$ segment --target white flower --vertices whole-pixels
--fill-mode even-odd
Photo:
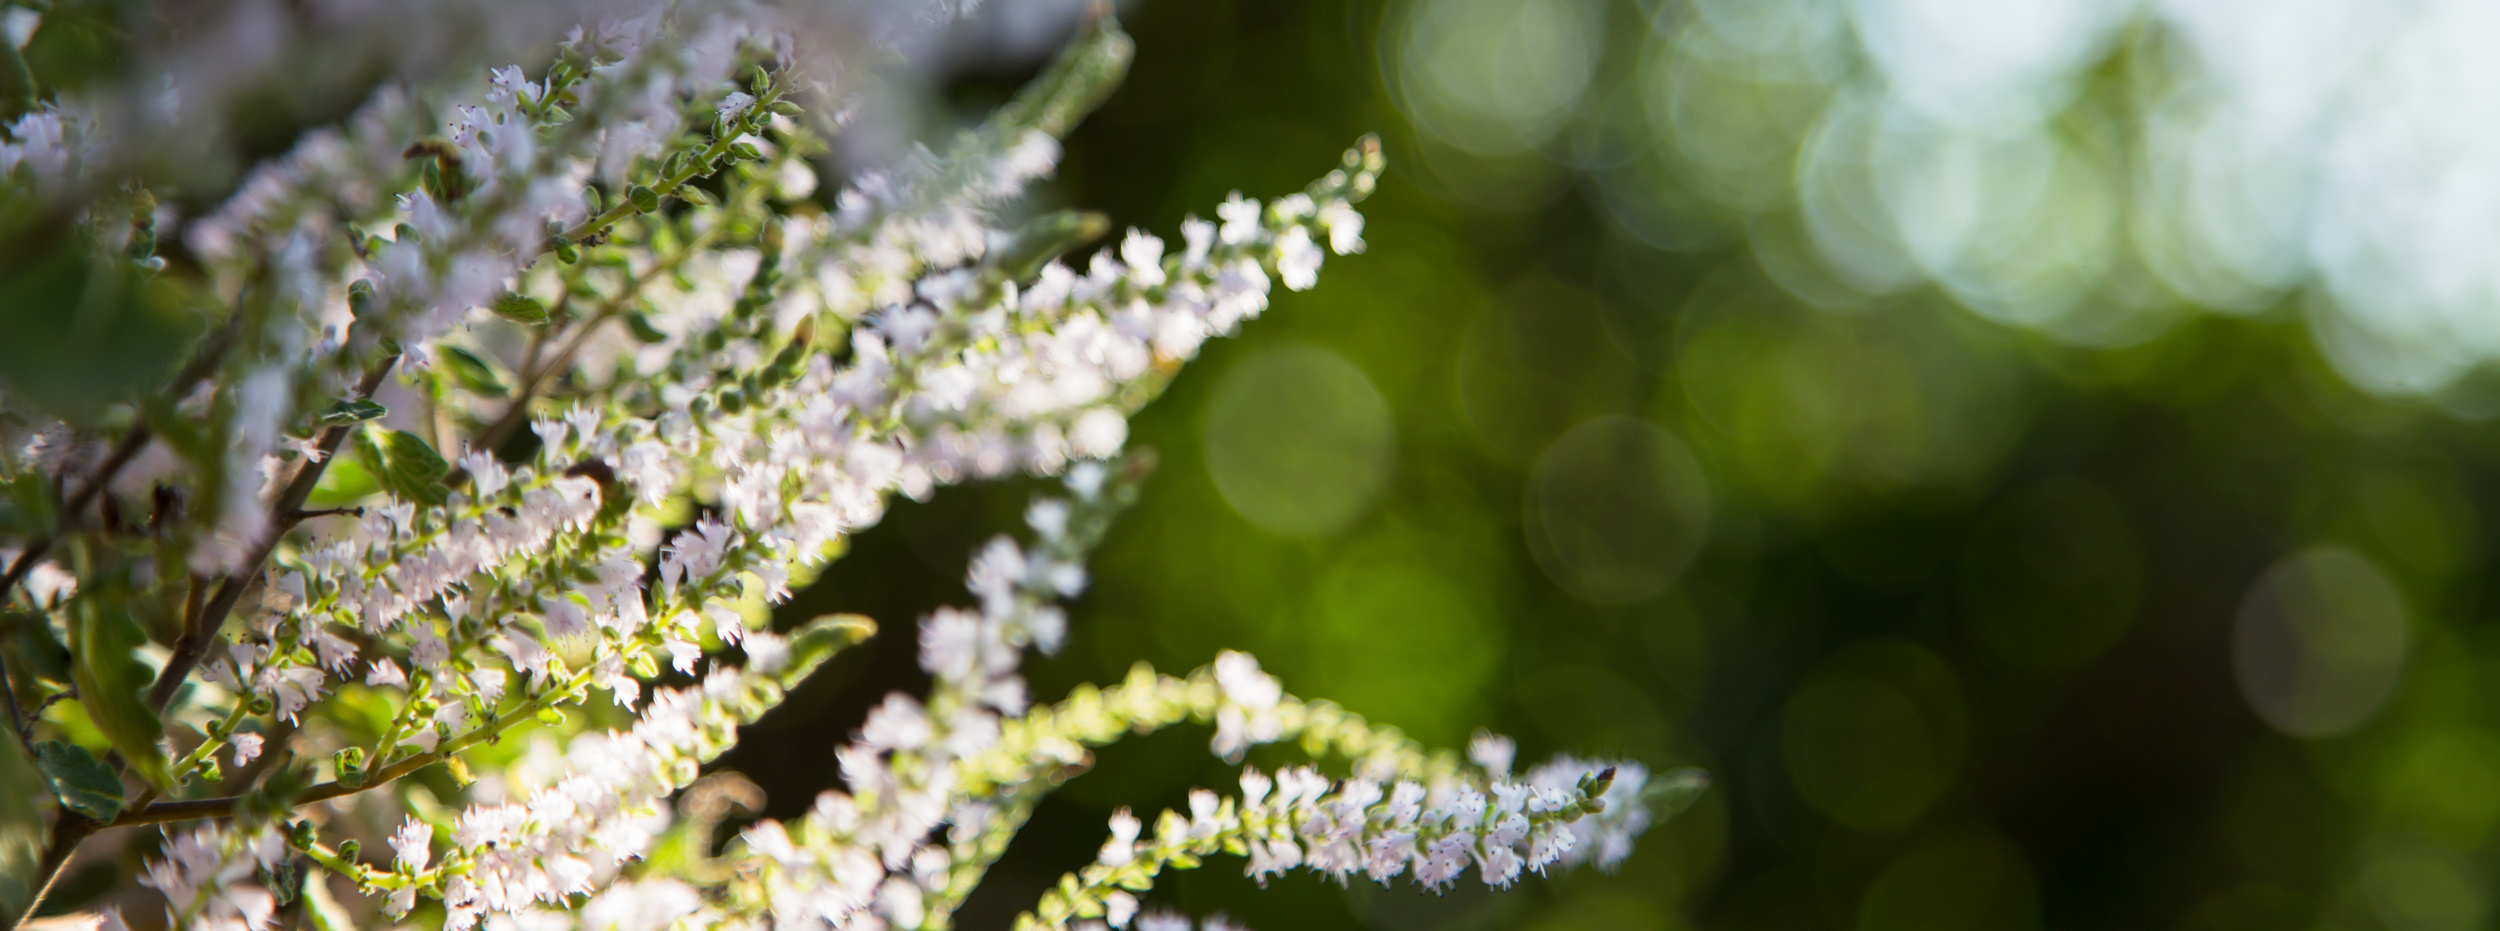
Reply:
[[[1330,250],[1341,256],[1364,251],[1365,245],[1361,237],[1364,226],[1364,217],[1345,201],[1332,201],[1319,209],[1317,220],[1328,231]]]
[[[722,99],[717,106],[718,115],[724,121],[744,112],[755,102],[756,98],[746,93],[733,91]]]
[[[916,750],[927,745],[932,735],[930,722],[917,701],[897,692],[871,710],[861,730],[860,741],[868,748],[883,750]]]
[[[1468,750],[1469,759],[1485,770],[1490,775],[1497,778],[1508,776],[1516,751],[1515,744],[1510,738],[1480,729],[1471,739]]]
[[[923,897],[920,889],[904,877],[895,877],[887,880],[876,892],[875,910],[893,926],[907,928],[920,926],[924,914]]]
[[[1255,657],[1243,652],[1226,650],[1219,654],[1214,664],[1214,674],[1228,701],[1244,708],[1263,711],[1274,707],[1282,697],[1281,683],[1261,669]]]
[[[1276,238],[1276,260],[1279,277],[1288,288],[1298,291],[1314,287],[1324,256],[1323,252],[1313,241],[1307,228],[1297,225],[1288,228]]]
[[[1135,897],[1126,892],[1115,890],[1104,895],[1103,902],[1106,922],[1113,928],[1125,928],[1138,911],[1138,903]]]
[[[1078,455],[1090,458],[1105,458],[1117,454],[1127,439],[1127,420],[1116,412],[1106,408],[1097,408],[1088,411],[1079,417],[1069,435],[1070,446]]]
[[[233,765],[240,767],[247,765],[259,757],[263,749],[264,739],[261,734],[250,732],[238,732],[229,739],[233,750]]]
[[[742,645],[747,658],[748,668],[766,674],[776,673],[786,665],[789,655],[787,641],[781,636],[767,632],[758,631],[747,634],[743,639]]]
[[[1217,214],[1222,223],[1220,238],[1225,245],[1239,245],[1247,243],[1255,239],[1260,229],[1260,203],[1256,199],[1244,199],[1236,190],[1217,209]]]
[[[1122,808],[1115,812],[1110,821],[1111,835],[1102,848],[1098,860],[1105,865],[1117,867],[1131,862],[1135,856],[1135,844],[1142,826],[1140,821],[1132,815],[1128,809]]]
[[[494,69],[490,73],[490,90],[487,95],[488,101],[496,103],[508,103],[516,101],[535,103],[541,94],[538,84],[527,80],[521,69],[516,64]]]
[[[1121,260],[1128,267],[1130,279],[1142,287],[1155,287],[1166,283],[1166,276],[1161,266],[1165,244],[1158,238],[1132,227],[1119,247]]]
[[[395,862],[401,867],[411,871],[422,871],[430,861],[430,845],[433,834],[432,827],[410,815],[390,838],[389,843],[395,853]]]

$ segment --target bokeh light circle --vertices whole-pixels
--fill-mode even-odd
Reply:
[[[2041,923],[2036,880],[2020,849],[2003,837],[1984,830],[1962,830],[1923,841],[1889,863],[1868,888],[1859,911],[1858,931],[2036,931]]]
[[[1625,603],[1652,597],[1667,589],[1689,564],[1708,533],[1710,492],[1699,464],[1681,442],[1654,424],[1628,417],[1604,417],[1581,424],[1555,440],[1538,459],[1530,475],[1524,506],[1526,533],[1537,562],[1555,582],[1584,599],[1599,603]]]
[[[1781,725],[1784,756],[1793,786],[1810,805],[1839,824],[1862,829],[1892,829],[1912,823],[1942,796],[1955,779],[1968,739],[1968,716],[1958,681],[1944,661],[1921,647],[1902,641],[1880,641],[1854,647],[1823,661],[1791,692]]]
[[[1223,498],[1251,523],[1280,534],[1317,537],[1341,529],[1363,513],[1385,484],[1394,456],[1395,428],[1388,404],[1360,369],[1339,354],[1306,345],[1271,349],[1233,366],[1207,406],[1202,435],[1206,468]]]
[[[1409,7],[1395,46],[1394,86],[1414,124],[1447,144],[1479,155],[1501,156],[1538,149],[1564,127],[1594,75],[1608,12],[1600,0],[1419,0]]]
[[[2409,644],[2407,609],[2393,582],[2369,559],[2341,547],[2323,546],[2302,551],[2275,564],[2252,586],[2239,612],[2233,635],[2233,665],[2243,694],[2257,715],[2279,731],[2299,737],[2325,737],[2349,732],[2369,720],[2393,692],[2403,671]]]

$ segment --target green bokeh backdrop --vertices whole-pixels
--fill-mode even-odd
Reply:
[[[1367,211],[1369,253],[1330,261],[1317,291],[1284,294],[1237,338],[1215,342],[1134,425],[1162,466],[1097,561],[1066,652],[1032,669],[1040,697],[1147,662],[1178,671],[1230,647],[1253,651],[1297,694],[1331,698],[1437,745],[1460,745],[1479,724],[1517,736],[1525,758],[1578,751],[1711,768],[1720,781],[1697,810],[1652,834],[1619,874],[1538,879],[1503,897],[1465,889],[1444,900],[1294,877],[1256,895],[1231,862],[1177,879],[1148,898],[1198,915],[1223,910],[1258,928],[1999,929],[2470,928],[2488,924],[2500,813],[2500,744],[2487,677],[2500,667],[2484,592],[2491,529],[2478,517],[2500,466],[2492,426],[2352,390],[2322,362],[2294,307],[2234,316],[2181,312],[2155,338],[2084,349],[1972,314],[1928,287],[1834,311],[1804,302],[1766,270],[1780,225],[1730,221],[1668,252],[1607,219],[1596,187],[1565,169],[1432,155],[1392,102],[1379,35],[1397,19],[1378,3],[1201,0],[1127,9],[1141,52],[1128,87],[1075,135],[1047,200],[1094,207],[1165,236],[1237,187],[1253,197],[1289,191],[1360,133],[1382,132],[1394,169]],[[904,625],[954,594],[966,552],[1014,520],[1027,486],[960,488],[897,510],[793,610],[867,610],[892,632],[728,758],[794,811],[829,777],[833,740],[881,690],[911,684]],[[1186,730],[1115,748],[1043,809],[966,917],[993,924],[1095,849],[1112,808],[1177,806],[1187,789],[1230,781]],[[2395,598],[2374,642],[2337,626],[2354,585]],[[2321,703],[2353,720],[2302,738],[2267,703]],[[1001,73],[958,89],[973,113],[1015,78]],[[1574,460],[1555,441],[1593,421],[1611,425]],[[2346,662],[2351,651],[2392,650],[2396,663]],[[1657,5],[1621,5],[1618,28]]]

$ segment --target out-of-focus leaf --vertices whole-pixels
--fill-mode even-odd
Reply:
[[[0,734],[0,913],[19,914],[28,900],[44,840],[44,830],[40,808],[34,800],[46,791],[44,780],[14,735]]]
[[[1653,817],[1662,821],[1686,811],[1706,793],[1711,781],[1708,772],[1695,768],[1681,768],[1657,776],[1644,788],[1642,794],[1652,810]]]
[[[314,931],[357,931],[353,918],[328,890],[328,873],[314,870],[303,882],[304,915],[309,919]]]
[[[636,340],[645,344],[658,343],[668,338],[666,333],[658,329],[650,320],[647,314],[640,310],[635,310],[624,315],[628,329]]]
[[[76,422],[93,422],[110,404],[159,386],[202,330],[204,321],[169,279],[149,274],[79,236],[59,236],[45,254],[10,261],[0,275],[0,377],[14,398]],[[12,237],[36,238],[29,230],[10,231]]]
[[[511,292],[504,292],[495,299],[490,308],[494,313],[509,320],[527,324],[544,323],[547,318],[547,310],[544,304],[533,298]]]
[[[837,614],[818,617],[786,635],[789,655],[778,675],[784,688],[794,687],[828,659],[841,650],[861,642],[874,634],[876,626],[872,619],[857,614]]]
[[[168,763],[156,741],[163,735],[160,718],[145,702],[144,693],[155,677],[135,652],[147,643],[147,636],[122,599],[108,595],[80,598],[71,646],[73,680],[78,690],[77,700],[103,735],[140,776],[162,789],[171,785]]]
[[[436,350],[440,361],[458,384],[471,391],[494,397],[504,397],[509,395],[511,388],[509,380],[493,362],[470,351],[456,346],[438,346]]]
[[[121,812],[123,805],[122,784],[111,768],[77,745],[47,739],[36,745],[36,764],[45,785],[63,807],[100,822],[109,822]]]
[[[306,503],[309,507],[322,508],[348,507],[378,492],[381,488],[364,466],[359,455],[334,455],[328,462],[320,481]]]
[[[383,405],[366,398],[342,398],[332,403],[322,414],[319,420],[323,425],[343,425],[365,422],[377,419],[387,414],[387,408]]]
[[[0,531],[7,531],[22,535],[30,535],[51,525],[53,508],[48,480],[37,474],[24,474],[0,482]]]
[[[10,639],[20,675],[31,673],[36,680],[63,684],[69,681],[69,654],[46,617],[40,614],[16,615],[0,614],[0,623],[14,628],[15,636]]]
[[[1007,247],[992,254],[989,261],[1007,280],[1022,281],[1030,279],[1051,261],[1070,251],[1087,245],[1101,238],[1111,228],[1110,220],[1105,214],[1087,211],[1058,211],[1032,219],[1018,229]]]
[[[449,465],[425,440],[406,431],[388,430],[369,425],[356,433],[356,447],[361,463],[383,490],[404,501],[427,504],[440,504],[448,493],[442,482],[449,472]]]

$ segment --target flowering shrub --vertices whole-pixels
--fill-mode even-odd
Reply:
[[[891,63],[836,28],[919,29],[948,9],[839,16],[740,4],[672,4],[574,27],[535,60],[467,80],[390,82],[336,127],[313,130],[196,218],[164,205],[187,193],[155,165],[186,138],[176,94],[24,101],[0,148],[0,233],[21,247],[0,271],[11,348],[0,351],[6,664],[0,666],[12,735],[0,741],[0,899],[28,915],[81,843],[104,828],[163,824],[164,845],[143,876],[174,924],[267,929],[281,908],[305,908],[321,926],[438,915],[443,926],[944,927],[1042,798],[1108,741],[1181,723],[1213,724],[1215,753],[1237,763],[1254,744],[1298,743],[1312,763],[1241,774],[1238,794],[1193,793],[1187,814],[1116,815],[1099,857],[1043,896],[1020,926],[1186,927],[1188,919],[1137,913],[1158,873],[1232,853],[1259,879],[1294,870],[1445,889],[1470,873],[1496,887],[1560,866],[1616,863],[1651,820],[1699,791],[1698,773],[1651,779],[1637,763],[1562,759],[1514,775],[1510,742],[1484,734],[1461,762],[1327,703],[1295,699],[1244,653],[1178,678],[1140,666],[1122,683],[1035,705],[1017,671],[1025,650],[1057,651],[1070,635],[1061,602],[1086,588],[1085,558],[1146,473],[1146,456],[1125,451],[1126,421],[1202,344],[1263,311],[1273,285],[1312,288],[1326,256],[1362,250],[1360,203],[1384,165],[1369,139],[1304,191],[1263,202],[1236,196],[1182,225],[1178,249],[1139,230],[1071,265],[1104,224],[1086,213],[1004,220],[1021,188],[1052,170],[1060,137],[1118,83],[1131,47],[1100,13],[1036,80],[980,127],[819,197],[815,159]],[[775,632],[768,618],[900,494],[1015,474],[1057,476],[1065,487],[976,554],[965,584],[979,604],[923,617],[917,632],[928,694],[888,696],[838,754],[843,784],[796,821],[755,821],[715,849],[726,807],[702,767],[872,622],[840,615]],[[343,875],[371,901],[343,904],[307,872]]]

